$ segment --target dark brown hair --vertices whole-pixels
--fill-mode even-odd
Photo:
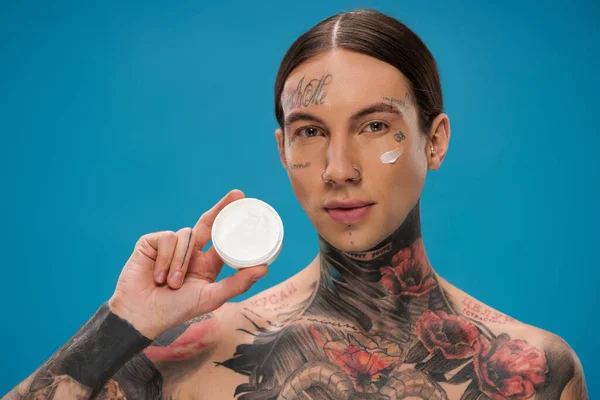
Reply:
[[[278,123],[283,128],[284,113],[281,102],[281,96],[287,78],[294,69],[311,58],[334,48],[352,50],[381,60],[397,68],[409,81],[419,114],[419,128],[424,132],[428,132],[435,117],[443,112],[443,104],[441,84],[436,62],[429,50],[420,38],[405,25],[393,18],[374,10],[359,10],[355,11],[339,13],[321,22],[302,35],[294,42],[285,55],[280,65],[275,84],[275,112]]]

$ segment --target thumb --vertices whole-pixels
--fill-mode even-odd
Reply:
[[[264,265],[241,269],[234,274],[217,282],[212,283],[207,286],[204,291],[205,297],[203,306],[211,311],[215,310],[229,300],[237,296],[246,292],[253,284],[266,275],[268,268]]]

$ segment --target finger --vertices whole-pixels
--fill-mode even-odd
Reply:
[[[216,217],[223,208],[234,201],[244,198],[244,193],[237,189],[231,191],[226,195],[209,210],[204,213],[199,219],[193,229],[196,240],[195,247],[201,251],[211,238],[211,232],[212,226]]]
[[[166,278],[166,272],[168,272],[177,240],[176,234],[171,231],[162,231],[146,234],[141,237],[136,245],[137,251],[145,257],[150,258],[153,262],[153,268],[152,272],[154,279],[158,284],[163,283]]]
[[[159,232],[157,236],[157,257],[155,263],[154,273],[155,281],[160,284],[164,283],[168,273],[172,260],[174,251],[176,247],[178,239],[177,235],[172,231]]]
[[[224,263],[212,245],[206,252],[198,251],[194,251],[191,258],[188,274],[190,276],[195,276],[211,283],[215,281],[221,271]],[[199,266],[201,267],[194,267]]]
[[[254,267],[246,268],[240,270],[234,274],[218,282],[213,283],[207,286],[205,290],[205,295],[203,299],[206,303],[202,304],[202,309],[214,310],[218,308],[227,301],[245,292],[268,272],[268,268],[264,265]]]
[[[177,237],[177,243],[170,266],[169,275],[166,282],[174,289],[180,288],[182,284],[187,271],[187,267],[189,263],[193,237],[193,231],[190,227],[181,229],[176,233]]]

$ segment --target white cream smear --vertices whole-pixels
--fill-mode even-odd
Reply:
[[[381,162],[385,164],[391,164],[395,163],[402,153],[402,151],[398,148],[393,150],[383,153],[380,157]]]
[[[252,260],[263,257],[276,247],[278,240],[278,230],[272,228],[278,226],[278,222],[273,214],[263,208],[250,204],[245,204],[244,214],[232,212],[223,216],[215,239],[218,241],[220,250],[232,258],[239,260]]]

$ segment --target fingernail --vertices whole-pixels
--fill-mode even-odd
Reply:
[[[163,271],[158,274],[156,280],[157,278],[158,283],[163,283],[166,278],[167,273]]]
[[[256,282],[262,278],[267,274],[268,270],[267,268],[263,268],[261,271],[253,275],[251,279],[254,282]]]
[[[181,271],[176,271],[174,274],[172,279],[176,286],[181,286],[182,280],[183,280],[182,273]]]

